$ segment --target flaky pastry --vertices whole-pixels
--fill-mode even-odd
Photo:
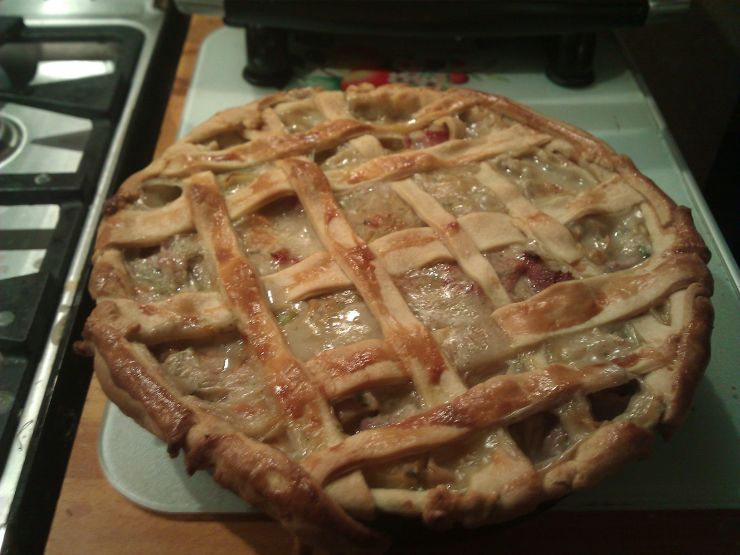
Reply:
[[[378,514],[420,519],[429,527],[476,526],[510,519],[601,479],[629,460],[646,455],[656,429],[673,430],[686,415],[694,388],[707,362],[712,316],[708,253],[685,208],[677,206],[625,158],[585,132],[537,114],[505,98],[464,89],[442,91],[393,85],[352,87],[345,92],[295,89],[216,114],[123,184],[108,205],[98,232],[90,290],[97,303],[83,333],[105,393],[126,413],[166,443],[172,456],[183,449],[189,470],[212,469],[214,479],[281,522],[303,542],[336,551],[380,550],[388,539],[372,525]]]

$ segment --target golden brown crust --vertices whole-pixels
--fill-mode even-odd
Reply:
[[[664,431],[668,434],[674,431],[683,421],[687,416],[695,390],[710,357],[710,339],[713,321],[713,308],[709,299],[711,291],[701,286],[690,286],[686,301],[691,305],[691,316],[688,323],[680,335],[676,351],[676,357],[673,368],[673,395],[662,421]]]
[[[275,449],[240,435],[223,423],[215,421],[174,398],[159,378],[148,371],[151,366],[138,360],[139,355],[127,340],[114,330],[93,323],[86,326],[86,337],[96,348],[96,371],[105,392],[128,415],[166,442],[172,457],[181,449],[185,451],[188,471],[213,468],[216,480],[275,518],[288,528],[320,547],[328,542],[323,530],[332,529],[336,534],[326,546],[333,549],[339,547],[350,552],[376,551],[384,545],[386,540],[353,520],[335,504],[300,466]]]
[[[171,454],[177,453],[184,445],[186,435],[194,421],[194,414],[180,403],[162,383],[147,370],[148,364],[140,359],[147,357],[147,353],[142,352],[124,338],[118,330],[102,324],[97,319],[88,322],[86,329],[86,337],[94,346],[110,376],[112,385],[125,392],[142,407],[156,430],[159,437],[165,441]]]
[[[85,349],[94,352],[96,369],[107,395],[131,417],[165,441],[171,453],[184,449],[190,471],[213,466],[215,479],[282,522],[302,540],[331,550],[362,551],[382,548],[385,540],[355,519],[371,520],[374,510],[419,517],[431,527],[472,526],[509,519],[534,509],[539,503],[591,485],[626,462],[647,454],[656,426],[671,432],[686,416],[694,390],[709,357],[712,280],[705,265],[710,256],[685,207],[679,207],[625,157],[581,130],[535,113],[507,99],[460,88],[445,92],[394,85],[353,87],[346,94],[306,89],[277,93],[249,105],[221,112],[171,147],[148,167],[129,178],[109,203],[98,233],[90,290],[98,304],[85,327]],[[281,441],[253,436],[178,386],[152,351],[162,345],[195,343],[239,332],[279,419],[288,431]],[[524,354],[537,362],[468,387],[462,375],[476,365],[455,367],[442,347],[454,329],[429,330],[409,307],[395,279],[403,273],[441,261],[455,263],[494,308],[487,321],[483,367],[493,368]],[[295,301],[354,287],[378,323],[382,335],[299,361],[282,335],[274,313]],[[294,265],[261,277],[249,261],[232,222],[285,195],[297,197],[323,250]],[[606,215],[639,206],[655,251],[642,263],[609,273],[594,268],[568,226],[586,217]],[[184,234],[194,234],[213,283],[208,291],[178,290],[153,300],[126,257]],[[538,204],[503,175],[492,161],[534,152],[554,153],[594,178],[597,183],[560,204]],[[429,227],[401,229],[367,243],[359,237],[334,195],[365,183],[392,181],[391,190]],[[466,475],[464,487],[452,488],[431,480],[421,490],[371,486],[360,469],[426,456],[426,472],[448,480],[455,473],[434,463],[435,456],[468,447],[481,434],[488,434],[478,452],[484,462]],[[377,387],[403,384],[413,387],[420,408],[384,426],[344,435],[331,404]],[[607,363],[548,362],[543,349],[546,341],[628,321],[644,337],[641,347]],[[529,242],[537,244],[551,257],[578,274],[543,272],[532,259],[544,289],[515,304],[483,252]],[[457,217],[414,181],[413,175],[471,166],[476,165],[478,184],[498,199],[507,213],[475,212]],[[556,419],[569,438],[566,450],[541,462],[512,429],[544,414]],[[639,382],[624,413],[598,421],[591,415],[589,396]],[[141,202],[149,185],[180,188],[180,195],[154,207]],[[340,149],[357,158],[355,166],[322,168],[311,160],[330,159]],[[467,137],[466,119],[482,115],[494,122],[483,135]],[[248,183],[230,191],[232,174]],[[394,144],[405,146],[395,153],[385,149]],[[650,316],[660,308],[667,316]],[[408,147],[421,136],[421,146]]]

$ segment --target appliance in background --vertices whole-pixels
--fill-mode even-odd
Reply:
[[[594,80],[595,33],[614,28],[634,65],[642,73],[730,246],[736,260],[740,260],[740,223],[735,208],[740,200],[740,190],[734,185],[740,176],[735,154],[740,146],[740,36],[735,30],[740,22],[740,12],[735,4],[713,0],[521,0],[514,2],[504,0],[440,2],[417,0],[390,2],[381,0],[327,1],[314,5],[296,0],[276,2],[269,0],[174,0],[179,9],[187,13],[206,13],[222,16],[227,24],[246,30],[242,45],[248,55],[243,74],[250,84],[280,86],[301,71],[301,56],[295,53],[295,44],[307,39],[326,44],[343,35],[365,36],[364,43],[376,46],[387,42],[387,36],[402,37],[407,43],[423,37],[443,38],[453,48],[466,39],[484,47],[487,39],[521,36],[539,37],[542,56],[547,60],[544,72],[553,82],[570,87],[586,86]]]
[[[4,17],[0,54],[0,285],[3,291],[0,301],[0,345],[3,369],[0,375],[0,463],[4,461],[13,439],[37,358],[43,349],[88,205],[95,193],[105,158],[129,88],[144,36],[137,28],[117,26],[99,27],[66,25],[49,27],[28,27],[21,18]]]
[[[86,302],[87,261],[97,222],[112,184],[143,165],[151,155],[186,28],[186,19],[172,10],[162,9],[149,0],[3,0],[0,6],[0,541],[3,553],[31,553],[43,546],[90,374],[89,365],[73,362],[70,344],[81,330],[72,328],[79,303]],[[149,76],[149,67],[156,65],[156,76]]]
[[[294,33],[319,33],[323,36],[346,35],[370,37],[441,38],[450,40],[545,36],[550,37],[545,53],[547,57],[546,74],[551,81],[566,87],[584,87],[594,82],[594,62],[595,32],[662,21],[687,12],[691,0],[519,0],[515,2],[502,0],[441,2],[417,0],[396,1],[358,0],[351,2],[332,0],[318,4],[296,0],[277,2],[270,0],[175,0],[178,8],[187,13],[205,13],[222,15],[228,25],[246,28],[247,63],[243,71],[244,78],[253,85],[278,87],[286,85],[293,74],[295,57],[291,55],[290,42]]]

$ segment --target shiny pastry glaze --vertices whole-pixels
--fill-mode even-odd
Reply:
[[[302,538],[332,552],[379,545],[376,533],[364,525],[379,512],[419,517],[429,526],[476,526],[519,516],[542,502],[588,486],[624,462],[644,455],[657,426],[677,426],[708,356],[711,280],[705,268],[708,255],[685,210],[672,204],[622,156],[580,131],[536,114],[504,98],[470,91],[360,86],[345,91],[290,90],[217,114],[124,184],[108,207],[97,238],[90,288],[98,303],[85,328],[86,350],[95,351],[97,369],[111,397],[176,451],[183,447],[189,469],[213,468],[215,479],[273,514]]]
[[[532,353],[524,353],[494,366],[482,367],[475,360],[484,360],[493,331],[489,316],[494,309],[477,284],[463,273],[455,262],[448,262],[415,269],[393,278],[418,320],[432,330],[441,330],[438,340],[445,357],[460,370],[469,386],[496,374],[522,371]],[[206,346],[181,350],[163,349],[160,358],[171,379],[182,392],[195,397],[208,410],[253,433],[277,437],[288,432],[269,427],[278,420],[254,368],[241,373],[237,370],[253,363],[245,353],[239,340],[220,347]],[[358,294],[349,290],[318,296],[276,311],[276,318],[292,351],[300,360],[309,361],[323,351],[369,339],[382,338],[378,324]],[[296,199],[280,200],[233,223],[247,258],[259,274],[267,275],[284,269],[323,249]],[[125,261],[138,286],[140,299],[149,301],[178,292],[210,289],[211,277],[192,233],[173,237],[159,249],[129,251]],[[650,255],[650,240],[639,206],[613,216],[590,215],[570,223],[568,227],[581,244],[589,260],[603,272],[617,271],[640,264]],[[413,459],[365,471],[371,487],[428,488],[442,482],[453,488],[466,488],[472,475],[487,464],[486,455],[496,435],[478,439],[479,448]],[[559,202],[598,182],[588,172],[553,154],[542,151],[518,158],[500,157],[493,163],[507,175],[533,204],[545,207],[555,199]],[[560,281],[577,278],[578,270],[548,257],[534,240],[484,252],[513,301],[522,301]],[[416,213],[392,191],[387,182],[359,186],[338,196],[339,204],[358,237],[369,242],[399,230],[425,227]],[[599,328],[550,340],[541,350],[545,361],[578,365],[609,364],[638,350],[641,338],[628,326]],[[477,166],[464,166],[416,175],[415,181],[455,217],[476,212],[506,212],[500,200],[476,178]],[[388,386],[337,400],[335,410],[349,432],[392,424],[420,410],[414,392],[402,386]],[[539,465],[559,457],[578,441],[570,437],[554,415],[543,413],[518,424],[512,434],[519,447]],[[325,160],[326,167],[341,167],[361,160],[347,143]],[[175,196],[166,183],[152,184],[150,195],[141,200],[143,210]],[[232,192],[252,182],[254,173],[235,172],[220,179],[222,187]],[[315,114],[306,113],[290,120],[289,130],[298,132],[316,123]],[[468,123],[466,130],[471,137],[493,122],[484,119]]]

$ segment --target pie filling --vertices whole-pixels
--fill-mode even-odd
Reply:
[[[512,157],[508,155],[503,155],[496,158],[492,163],[520,188],[527,198],[536,203],[552,196],[557,196],[561,198],[571,196],[586,187],[593,186],[598,183],[597,179],[586,170],[570,162],[561,155],[550,153],[540,149],[536,153],[520,157]]]
[[[246,346],[245,341],[236,334],[187,345],[160,345],[155,352],[165,375],[179,393],[187,397],[205,411],[228,422],[238,430],[253,438],[272,443],[281,448],[287,448],[284,423],[279,409],[266,387],[263,368]]]
[[[673,394],[672,363],[686,309],[688,274],[680,259],[667,257],[664,239],[651,236],[662,216],[643,192],[624,181],[623,174],[580,160],[577,145],[526,126],[509,116],[466,96],[449,103],[437,93],[395,94],[394,88],[346,93],[287,92],[284,100],[245,114],[242,123],[201,133],[199,142],[165,159],[167,170],[142,182],[138,199],[116,217],[137,222],[160,216],[174,233],[156,245],[144,233],[127,244],[115,226],[105,247],[120,249],[120,267],[109,274],[130,279],[133,300],[147,330],[165,328],[157,313],[197,294],[208,312],[191,317],[182,336],[210,338],[153,341],[151,347],[168,387],[193,406],[230,424],[237,431],[286,453],[324,486],[342,475],[360,499],[370,487],[380,510],[435,519],[436,512],[469,510],[423,504],[447,502],[439,491],[496,494],[510,517],[522,509],[514,501],[531,478],[579,457],[580,446],[615,423],[628,422],[650,429],[659,422]],[[546,494],[544,477],[535,490],[546,496],[562,495],[558,481]],[[223,278],[236,271],[246,290],[235,296],[238,280]],[[326,489],[345,508],[342,490]],[[487,403],[477,414],[465,411],[483,400]],[[214,234],[205,245],[196,229]],[[232,225],[218,227],[228,211]],[[321,134],[331,127],[342,139]],[[271,148],[286,148],[287,155],[271,153]],[[670,273],[668,285],[654,277]],[[217,216],[204,222],[207,209]]]
[[[368,339],[380,339],[382,335],[378,324],[363,301],[355,291],[347,290],[310,299],[296,303],[277,314],[277,320],[295,356],[301,360],[307,360],[326,350],[331,350],[344,345],[348,345]]]
[[[526,351],[506,360],[490,362],[489,346],[496,338],[490,315],[496,309],[475,280],[465,274],[454,260],[416,268],[392,278],[416,318],[428,329],[440,331],[435,337],[444,356],[457,368],[468,387],[502,374],[522,372],[541,362],[570,364],[576,367],[612,363],[637,351],[642,342],[630,323],[607,325],[546,341],[536,351]],[[182,393],[193,396],[204,409],[263,439],[284,436],[277,409],[240,339],[230,343],[178,350],[162,347],[159,357],[167,374]],[[275,309],[275,317],[291,351],[300,361],[309,361],[321,353],[371,339],[382,339],[381,327],[363,300],[352,288],[313,297]],[[324,249],[296,197],[275,201],[233,223],[247,259],[259,275],[268,275],[285,269]],[[127,257],[128,269],[137,284],[140,299],[151,301],[185,291],[207,291],[213,283],[194,234],[177,235],[158,248],[130,251]],[[591,262],[603,273],[632,268],[649,258],[652,246],[639,206],[618,213],[585,216],[567,225]],[[474,450],[451,448],[435,454],[368,468],[364,473],[370,487],[422,490],[443,483],[454,489],[465,489],[472,475],[487,464],[486,449],[496,440],[480,437]],[[547,204],[550,199],[574,198],[579,192],[598,183],[590,173],[555,154],[541,150],[522,157],[500,156],[493,163],[534,206]],[[579,278],[575,267],[555,259],[532,236],[526,241],[483,252],[513,302],[523,301],[557,283]],[[427,227],[410,205],[395,193],[387,181],[358,186],[336,196],[344,214],[360,240],[371,242],[397,231]],[[346,434],[388,426],[422,410],[416,391],[408,383],[370,388],[332,402],[335,414]],[[413,181],[455,217],[476,213],[507,213],[506,205],[479,178],[476,164],[416,174]],[[517,447],[538,467],[561,456],[575,443],[555,413],[543,412],[519,422],[508,429]],[[599,392],[584,399],[587,412],[597,423],[623,415],[640,384],[635,381]],[[335,169],[362,162],[358,152],[346,143],[328,154],[323,161],[324,168]],[[318,114],[305,108],[280,117],[290,132],[304,132],[319,122]],[[178,198],[168,183],[153,183],[140,201],[147,207],[161,206]],[[255,181],[256,171],[221,174],[220,185],[227,195]],[[474,137],[497,124],[490,115],[481,116],[474,111],[465,115],[467,135]],[[402,139],[399,149],[428,147],[429,135],[418,134]],[[669,323],[666,306],[650,309],[663,324]],[[401,121],[404,116],[377,116],[384,121]],[[365,119],[375,121],[373,112],[363,112]],[[285,437],[275,445],[288,446]]]
[[[379,183],[366,186],[360,186],[347,193],[338,195],[338,202],[354,231],[363,241],[371,242],[393,232],[413,228],[421,227],[425,224],[404,201],[393,191],[388,183]]]
[[[477,167],[472,165],[451,168],[417,175],[413,179],[426,192],[436,199],[446,211],[457,217],[476,212],[492,212],[505,213],[505,206],[490,189],[482,184],[476,179]]]
[[[573,223],[569,227],[574,237],[578,239],[590,260],[605,272],[612,272],[633,267],[648,259],[652,253],[652,248],[650,238],[644,222],[644,216],[639,208],[633,208],[621,213],[611,215],[587,216]]]
[[[493,311],[494,307],[484,294],[480,286],[464,274],[457,264],[449,263],[441,263],[410,271],[396,278],[396,283],[414,314],[428,329],[435,330],[455,326],[467,325],[472,320],[488,317]]]
[[[465,274],[455,262],[444,262],[413,269],[393,279],[415,316],[430,330],[442,330],[437,339],[441,350],[470,387],[494,375],[527,370],[528,353],[490,364],[488,354],[492,333],[490,315],[495,309],[477,282]],[[163,366],[183,393],[197,397],[206,410],[245,428],[264,430],[279,418],[247,358],[239,340],[229,347],[176,350],[161,358]],[[299,360],[308,361],[322,352],[383,336],[378,323],[357,292],[351,289],[305,299],[275,311],[276,319],[291,350]],[[294,197],[273,202],[233,223],[246,257],[260,276],[279,272],[323,250],[300,203]],[[174,236],[159,248],[130,251],[126,261],[142,300],[150,301],[187,291],[210,290],[211,278],[194,233]],[[581,244],[587,257],[605,273],[640,265],[650,254],[650,240],[639,206],[616,214],[589,215],[569,224],[570,231]],[[578,278],[575,268],[555,259],[531,237],[526,243],[517,243],[483,253],[513,301],[523,301],[559,282]],[[400,230],[426,227],[422,219],[385,182],[359,186],[337,196],[339,204],[357,236],[368,243]],[[550,196],[574,195],[597,182],[588,172],[553,154],[540,150],[536,154],[515,158],[502,155],[494,163],[532,203],[545,202]],[[575,365],[605,364],[638,350],[641,340],[629,324],[604,326],[550,340],[540,347],[546,362]],[[477,178],[478,166],[470,165],[417,174],[413,180],[454,217],[483,212],[506,213],[505,204]],[[390,425],[421,409],[409,385],[376,387],[336,401],[334,410],[346,433]],[[473,468],[482,465],[480,452],[470,456],[480,463],[455,466],[455,473],[445,469],[433,456],[387,465],[365,472],[372,487],[427,488],[443,479],[452,487],[462,487]],[[554,414],[542,413],[512,426],[512,437],[527,456],[537,463],[559,456],[572,442]],[[606,414],[622,414],[630,397],[617,392],[599,392],[590,403],[596,421]],[[147,207],[161,206],[178,198],[167,183],[153,183],[140,201]],[[222,174],[220,181],[227,194],[253,182],[256,172]],[[287,127],[292,132],[304,131],[319,122],[315,113],[304,112]],[[336,158],[351,149],[345,145],[324,162],[330,167],[342,167]],[[467,129],[481,133],[486,118],[469,123]],[[652,309],[664,324],[666,309]],[[614,412],[615,398],[624,405],[619,413]],[[258,424],[244,424],[245,418]]]

